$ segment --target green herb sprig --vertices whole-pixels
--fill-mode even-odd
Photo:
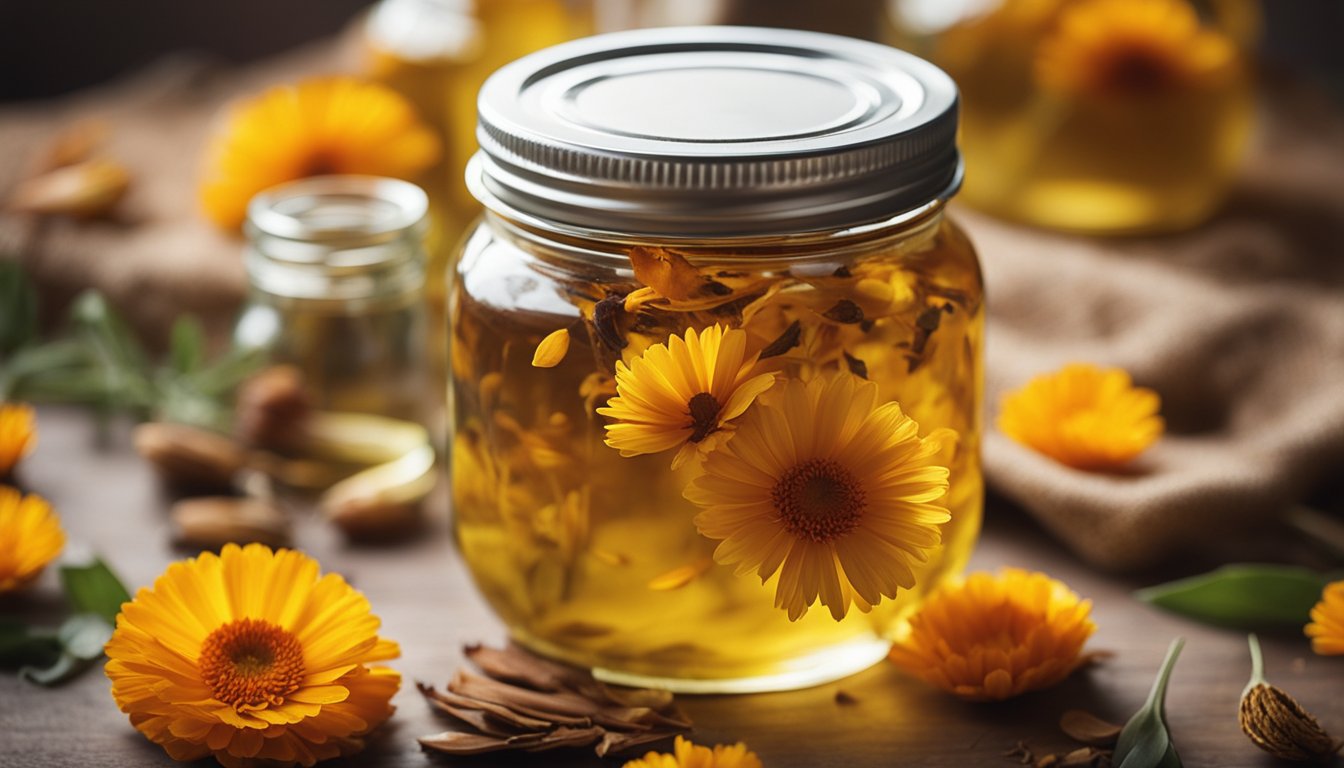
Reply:
[[[1144,705],[1127,723],[1121,731],[1113,756],[1113,764],[1121,768],[1181,768],[1182,764],[1171,738],[1165,719],[1165,697],[1172,671],[1184,645],[1184,639],[1177,637],[1171,644]]]

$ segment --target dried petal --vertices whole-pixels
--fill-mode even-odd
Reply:
[[[9,207],[14,211],[48,215],[63,215],[81,218],[92,218],[108,213],[121,199],[129,188],[130,176],[126,169],[118,163],[101,160],[94,160],[58,168],[25,180],[18,185],[9,201]]]
[[[195,549],[218,549],[229,543],[244,544],[258,542],[271,547],[289,546],[290,540],[290,523],[288,517],[273,505],[259,500],[233,497],[202,497],[182,500],[173,505],[170,515],[176,531],[175,541]]]
[[[851,355],[846,351],[842,351],[843,355],[849,370],[852,374],[864,379],[868,379],[868,369],[864,361]]]
[[[711,558],[701,558],[695,562],[673,569],[650,580],[647,585],[648,589],[656,591],[669,591],[679,589],[690,583],[708,570],[713,562]]]
[[[1060,728],[1069,737],[1081,743],[1100,747],[1113,746],[1118,738],[1123,726],[1105,721],[1089,712],[1081,710],[1073,709],[1065,712],[1060,718]]]
[[[785,354],[799,344],[801,336],[801,326],[799,320],[794,320],[782,334],[763,349],[758,359],[765,359]]]
[[[680,255],[663,248],[638,246],[631,249],[629,256],[636,279],[665,298],[677,301],[683,301],[703,295],[708,290],[707,281],[693,265]]]
[[[570,343],[570,335],[567,329],[562,328],[547,335],[537,346],[532,362],[532,366],[542,368],[552,368],[559,364],[567,354]]]

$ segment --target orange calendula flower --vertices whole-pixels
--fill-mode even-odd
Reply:
[[[941,540],[940,526],[951,518],[939,501],[948,489],[949,470],[938,464],[938,454],[955,435],[946,429],[921,439],[917,426],[894,401],[879,406],[877,385],[846,373],[818,377],[807,383],[789,379],[749,411],[728,443],[707,456],[703,474],[688,485],[683,495],[702,509],[694,521],[701,534],[721,541],[713,555],[719,563],[736,565],[739,575],[755,572],[764,583],[778,572],[775,603],[797,621],[817,599],[840,621],[853,604],[865,612],[880,600],[916,585],[915,568]]]
[[[21,460],[35,448],[37,441],[36,417],[33,409],[29,405],[20,404],[0,403],[0,477],[7,477]]]
[[[1120,369],[1103,369],[1087,364],[1071,364],[1057,372],[1036,377],[1021,389],[1006,395],[1002,401],[997,425],[1001,431],[1018,442],[1071,467],[1087,470],[1101,470],[1119,467],[1139,455],[1161,436],[1165,425],[1159,416],[1160,398],[1153,390],[1133,386],[1129,374]]]
[[[233,230],[242,225],[250,199],[261,191],[287,181],[326,174],[364,174],[413,180],[436,162],[441,149],[437,136],[417,117],[411,105],[401,95],[383,86],[346,77],[315,78],[292,85],[274,87],[232,109],[207,151],[207,166],[200,193],[205,214],[219,226]]]
[[[694,744],[678,734],[675,740],[673,753],[648,752],[644,757],[626,762],[622,768],[762,768],[762,763],[757,755],[747,749],[746,745],[740,742],[734,745],[717,745],[712,749]]]
[[[910,635],[892,648],[890,659],[911,674],[968,700],[1001,700],[1057,684],[1083,663],[1082,647],[1096,627],[1090,619],[1091,601],[1082,600],[1062,583],[1042,574],[1007,568],[996,577],[986,573],[971,574],[961,585],[944,587],[934,592],[910,619]]]
[[[1306,635],[1312,638],[1312,647],[1315,652],[1322,655],[1344,655],[1344,581],[1336,581],[1326,586],[1321,600],[1311,611],[1311,622],[1305,628]]]
[[[377,635],[380,623],[366,599],[336,574],[319,575],[319,563],[302,553],[253,545],[227,545],[219,556],[209,553],[170,566],[150,588],[141,588],[132,602],[124,604],[106,651],[113,698],[134,726],[176,760],[198,760],[212,755],[225,766],[304,765],[361,751],[366,735],[389,718],[401,675],[392,669],[372,664],[399,656],[398,645]]]
[[[1082,0],[1064,9],[1053,32],[1042,41],[1036,61],[1036,76],[1044,87],[1069,94],[1126,97],[1176,91],[1212,82],[1232,69],[1236,60],[1236,46],[1227,36],[1201,25],[1198,14],[1186,0]]]
[[[774,385],[773,373],[754,374],[757,356],[747,354],[747,333],[714,325],[700,332],[689,328],[683,337],[671,336],[666,344],[653,345],[627,367],[623,361],[616,364],[616,396],[596,412],[616,421],[607,425],[606,443],[626,457],[678,449],[672,465],[675,470],[699,452],[707,452],[722,441],[730,422],[742,415],[757,397]]]
[[[31,582],[63,549],[65,536],[58,519],[48,502],[36,495],[24,495],[12,487],[0,486],[0,593],[16,590]]]

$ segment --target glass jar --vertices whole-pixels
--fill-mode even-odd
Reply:
[[[428,200],[418,186],[400,180],[358,176],[321,176],[280,185],[258,195],[250,202],[246,227],[248,245],[244,259],[251,286],[249,301],[235,328],[235,342],[246,348],[265,348],[273,361],[297,366],[314,407],[327,411],[374,414],[423,423],[426,376],[423,240]]]
[[[905,53],[848,38],[795,31],[710,27],[623,32],[572,42],[527,57],[495,73],[480,96],[482,149],[468,168],[468,184],[488,210],[465,243],[450,304],[455,532],[479,588],[519,642],[535,651],[589,667],[602,679],[703,692],[773,690],[815,684],[856,671],[882,659],[903,618],[939,583],[963,568],[978,532],[982,505],[980,438],[982,291],[977,255],[943,208],[959,183],[955,86],[941,71]]]
[[[1259,30],[1255,0],[980,0],[954,3],[943,0],[892,0],[894,44],[925,56],[954,76],[963,96],[961,143],[968,169],[964,200],[999,216],[1052,228],[1095,233],[1131,233],[1179,230],[1198,224],[1212,214],[1227,193],[1245,151],[1253,120],[1253,83],[1247,54]]]

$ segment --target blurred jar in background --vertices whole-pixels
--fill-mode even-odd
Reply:
[[[987,212],[1041,226],[1092,233],[1129,233],[1181,230],[1210,217],[1227,192],[1246,148],[1253,120],[1253,84],[1248,54],[1258,33],[1259,19],[1255,0],[890,0],[895,45],[923,54],[952,74],[962,91],[962,146],[968,170],[962,198]]]
[[[481,208],[463,183],[467,160],[476,150],[476,95],[484,81],[495,69],[523,55],[594,31],[592,0],[381,0],[362,23],[366,67],[370,76],[403,93],[415,106],[422,117],[440,132],[446,150],[428,188],[437,234],[430,246],[426,290],[431,310],[439,317],[443,311],[448,256],[458,238]]]
[[[251,286],[250,298],[235,328],[235,340],[241,347],[266,349],[274,362],[298,367],[311,404],[320,410],[371,414],[424,423],[426,371],[423,240],[428,202],[423,190],[405,181],[366,176],[320,176],[277,186],[256,196],[249,205],[245,262]]]

